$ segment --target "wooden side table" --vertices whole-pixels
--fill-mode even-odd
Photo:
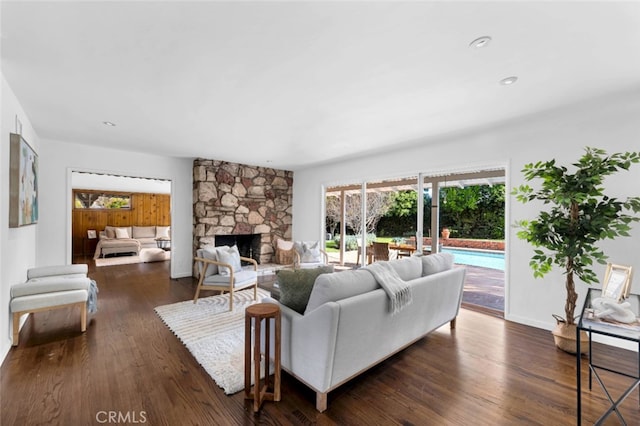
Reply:
[[[249,306],[245,311],[245,399],[254,399],[254,413],[260,410],[263,400],[280,401],[280,393],[281,369],[280,354],[281,332],[280,328],[281,316],[279,305],[269,303],[259,303]],[[275,320],[274,374],[273,388],[269,391],[269,377],[271,330],[271,319]],[[264,362],[265,376],[262,385],[260,379],[262,352],[261,334],[262,320],[265,320]],[[252,390],[251,382],[252,360],[252,340],[251,336],[252,322],[254,331],[253,344],[253,357],[254,385]]]

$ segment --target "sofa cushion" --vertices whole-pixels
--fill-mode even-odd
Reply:
[[[158,226],[154,227],[156,228],[155,238],[166,239],[170,239],[170,226]]]
[[[156,227],[154,226],[133,226],[132,229],[132,238],[136,239],[141,238],[155,238],[156,232]]]
[[[409,281],[422,276],[423,269],[423,265],[420,257],[412,256],[391,261],[389,263],[398,274],[402,280]]]
[[[381,287],[370,272],[363,269],[360,269],[319,275],[313,287],[305,312],[305,314],[330,301],[336,301],[374,290]]]
[[[229,264],[232,268],[234,272],[240,271],[242,269],[240,257],[238,249],[236,245],[230,246],[222,246],[216,247],[217,255],[219,263],[220,262]],[[219,274],[224,275],[230,275],[229,267],[223,266],[218,267]]]
[[[302,314],[304,313],[313,287],[317,277],[322,274],[333,272],[333,266],[321,266],[321,267],[310,269],[286,270],[279,270],[277,273],[277,278],[280,290],[280,303]]]
[[[453,266],[454,256],[450,253],[437,253],[429,255],[420,257],[422,261],[422,275],[425,276],[440,272],[451,269]]]

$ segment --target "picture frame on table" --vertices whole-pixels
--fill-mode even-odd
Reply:
[[[602,290],[602,296],[613,299],[620,302],[629,297],[632,279],[632,268],[633,267],[608,263],[605,272]]]

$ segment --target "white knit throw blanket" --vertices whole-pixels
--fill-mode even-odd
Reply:
[[[411,288],[406,281],[402,280],[398,274],[388,262],[384,261],[380,262],[376,262],[363,269],[370,271],[376,280],[386,292],[390,300],[390,309],[393,315],[400,311],[406,306],[412,303],[412,295]]]

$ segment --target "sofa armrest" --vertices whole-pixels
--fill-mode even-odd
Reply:
[[[284,305],[280,304],[282,325],[282,354],[283,366],[317,392],[325,392],[330,388],[333,371],[334,358],[340,308],[336,302],[328,302],[308,314],[302,315]]]

